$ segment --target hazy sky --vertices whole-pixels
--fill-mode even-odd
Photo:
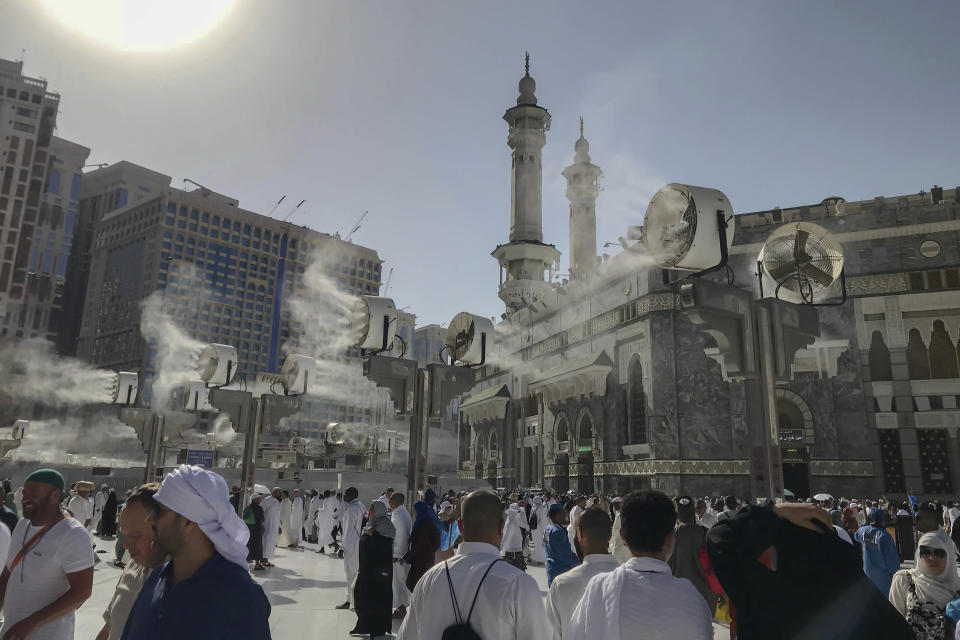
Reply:
[[[554,117],[544,154],[544,239],[560,248],[565,272],[568,250],[568,210],[560,171],[571,162],[580,114],[584,116],[594,162],[606,172],[598,205],[598,242],[611,241],[641,220],[649,198],[660,185],[673,180],[723,189],[738,212],[816,203],[833,194],[852,200],[959,184],[960,2],[911,3],[871,0],[856,2],[519,2],[240,0],[214,31],[197,41],[163,53],[123,53],[65,29],[33,0],[0,0],[0,57],[15,58],[26,48],[26,74],[46,78],[62,96],[58,134],[92,148],[90,162],[132,161],[173,176],[178,188],[185,176],[239,200],[244,208],[265,213],[286,193],[280,217],[303,197],[308,201],[293,220],[322,231],[348,230],[365,209],[371,213],[354,240],[376,249],[394,273],[390,296],[418,316],[418,324],[445,323],[459,310],[499,317],[498,266],[488,253],[508,235],[510,159],[502,113],[516,101],[525,50],[530,50],[538,100]],[[173,23],[190,24],[188,9]]]

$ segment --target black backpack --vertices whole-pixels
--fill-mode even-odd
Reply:
[[[531,531],[537,529],[539,523],[538,518],[536,513],[535,513],[530,516],[529,523]]]
[[[441,640],[483,640],[480,636],[472,627],[469,622],[479,594],[480,589],[485,579],[494,565],[498,562],[503,561],[500,557],[488,566],[479,583],[467,617],[463,619],[456,597],[447,561],[445,561],[445,569],[453,607],[456,623],[446,628],[442,633]]]

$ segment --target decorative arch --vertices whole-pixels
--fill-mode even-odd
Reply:
[[[635,354],[628,365],[628,393],[627,430],[625,444],[640,444],[647,443],[646,418],[646,400],[643,385],[641,358]]]
[[[478,467],[484,464],[487,458],[486,451],[487,451],[485,438],[482,433],[478,433],[474,450],[476,463]]]
[[[907,356],[908,369],[910,378],[914,380],[925,380],[930,379],[930,365],[927,346],[924,343],[920,331],[915,328],[911,328],[908,335]]]
[[[566,444],[570,441],[569,434],[569,422],[565,412],[559,412],[556,417],[554,429],[555,439],[555,444],[558,448],[558,450],[563,450],[562,444]]]
[[[942,319],[936,319],[933,324],[930,340],[929,357],[931,379],[950,379],[960,377],[960,367],[958,367],[958,355],[952,339]]]
[[[489,437],[489,442],[488,449],[490,458],[498,455],[499,451],[498,446],[498,441],[497,434],[495,429],[491,429]]]
[[[868,354],[871,378],[872,381],[889,381],[893,380],[891,358],[889,350],[884,340],[882,333],[878,330],[874,330],[871,336],[871,341]]]
[[[811,445],[815,443],[815,425],[812,411],[804,398],[791,390],[777,388],[776,396],[778,428],[782,430],[781,440],[784,444],[805,445]],[[797,436],[799,439],[784,440],[785,435]]]
[[[596,434],[595,423],[592,413],[588,407],[583,407],[578,414],[576,425],[576,435],[575,440],[578,454],[580,446],[589,446],[592,450],[594,447]]]

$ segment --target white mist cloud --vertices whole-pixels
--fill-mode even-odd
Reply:
[[[134,429],[124,424],[112,412],[104,411],[87,418],[67,417],[62,420],[32,420],[20,446],[8,455],[14,460],[38,461],[60,464],[70,462],[87,465],[91,465],[95,457],[97,465],[140,466],[144,464],[145,457]]]
[[[155,410],[168,409],[172,392],[189,381],[198,379],[197,368],[200,354],[206,344],[193,338],[178,324],[177,317],[196,315],[205,296],[203,273],[189,264],[179,263],[178,274],[182,290],[193,291],[193,295],[166,296],[164,291],[157,291],[144,300],[141,309],[141,333],[151,346],[156,349],[155,364],[155,376],[152,383],[151,407]]]
[[[55,355],[53,344],[38,338],[24,339],[10,339],[0,345],[0,393],[18,399],[54,405],[62,404],[77,405],[113,402],[115,392],[116,374],[110,371],[99,369],[78,359]]]
[[[304,289],[289,299],[292,326],[291,339],[282,346],[283,353],[299,353],[317,358],[317,372],[310,384],[309,394],[315,402],[324,401],[363,408],[372,408],[376,406],[381,393],[373,382],[363,376],[361,363],[345,357],[346,350],[354,346],[356,338],[350,327],[366,313],[364,304],[358,296],[345,292],[327,270],[328,264],[321,259],[312,263],[305,271],[303,281]],[[350,442],[364,439],[367,425],[356,423],[340,423]]]

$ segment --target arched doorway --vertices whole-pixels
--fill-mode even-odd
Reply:
[[[522,462],[523,476],[520,480],[522,487],[527,488],[533,487],[537,482],[537,471],[534,467],[536,461],[533,448],[528,447],[523,447],[521,450],[523,458]]]
[[[593,417],[588,409],[584,408],[579,414],[577,424],[576,450],[574,454],[577,465],[577,491],[591,493],[595,490],[593,472],[595,435]]]
[[[797,393],[778,388],[776,403],[778,432],[780,440],[783,478],[784,488],[790,490],[799,499],[804,499],[810,496],[809,445],[813,444],[813,417],[808,405]]]

